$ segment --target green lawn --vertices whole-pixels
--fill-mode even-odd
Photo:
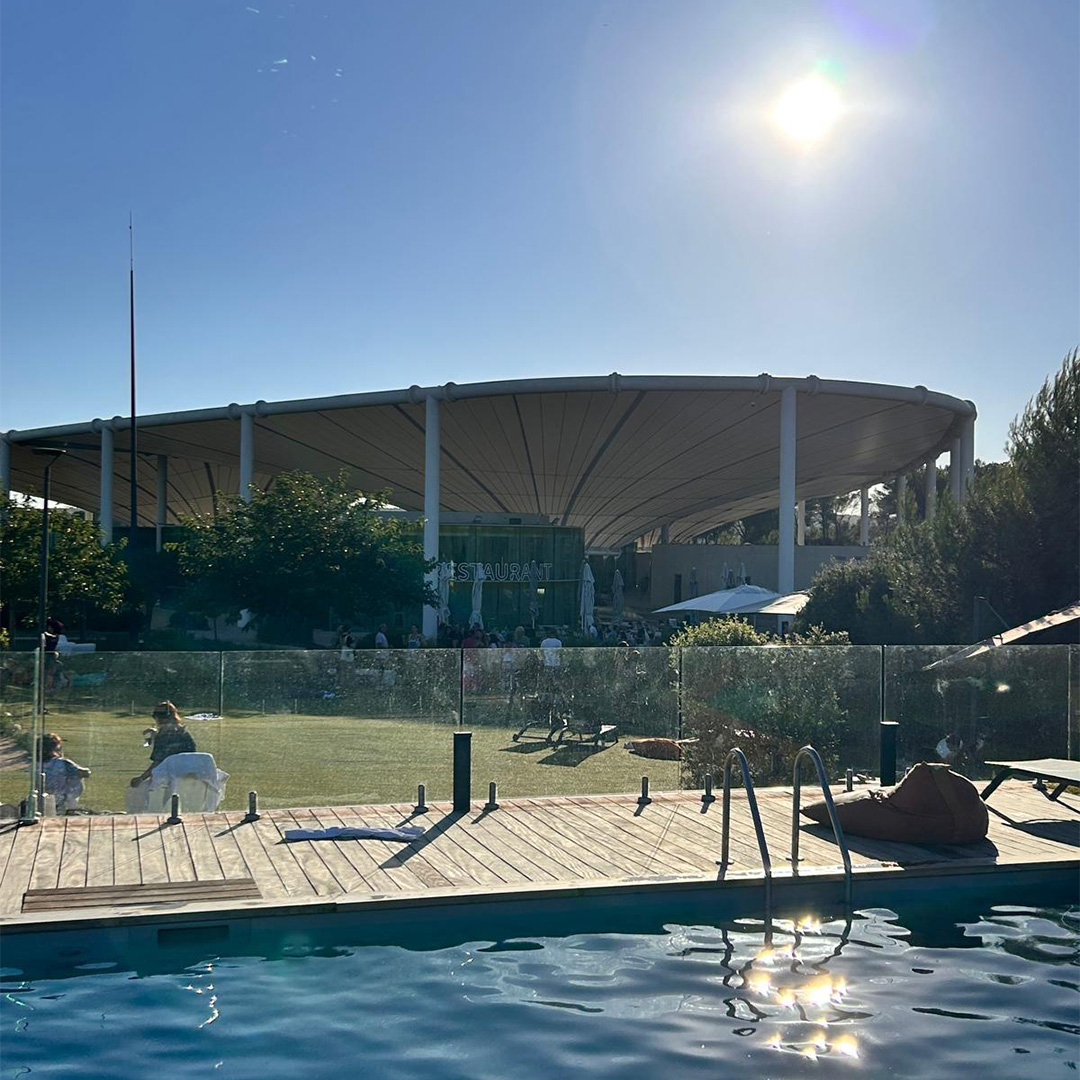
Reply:
[[[415,800],[417,783],[426,783],[428,800],[446,800],[451,794],[453,725],[420,720],[283,714],[279,715],[227,715],[221,721],[193,721],[188,724],[199,750],[213,753],[219,767],[230,774],[225,809],[244,808],[248,790],[257,789],[262,806],[275,807],[357,804]],[[620,730],[618,743],[602,749],[565,743],[557,748],[537,740],[512,741],[512,728],[484,725],[473,728],[473,799],[486,799],[488,781],[498,781],[500,796],[557,795],[638,791],[642,774],[648,774],[654,791],[678,788],[680,766],[675,762],[640,759],[623,748],[622,741],[633,733]],[[147,766],[149,751],[143,746],[142,729],[151,725],[145,715],[111,711],[92,711],[51,702],[46,727],[64,738],[66,756],[93,770],[80,805],[98,811],[124,810],[124,785]],[[15,803],[26,794],[25,769],[10,767],[0,772],[0,800]]]

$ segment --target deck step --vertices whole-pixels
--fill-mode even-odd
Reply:
[[[231,879],[199,881],[183,881],[148,884],[77,887],[26,890],[23,897],[22,912],[32,912],[107,907],[127,907],[166,903],[210,903],[229,900],[260,899],[261,893],[255,881],[249,877]]]

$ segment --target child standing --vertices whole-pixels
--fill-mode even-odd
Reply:
[[[64,757],[61,736],[48,732],[41,737],[41,769],[45,776],[44,787],[45,792],[54,796],[58,815],[62,815],[75,808],[84,789],[83,780],[90,777],[91,770],[81,766]]]

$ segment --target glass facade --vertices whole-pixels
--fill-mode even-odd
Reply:
[[[536,525],[444,524],[440,530],[440,560],[454,563],[455,572],[450,589],[451,622],[466,626],[472,610],[472,589],[476,563],[484,565],[483,612],[485,627],[511,628],[531,625],[530,588],[524,579],[526,566],[533,576],[536,607],[536,625],[573,626],[577,622],[579,607],[579,585],[584,553],[583,531],[578,528]]]

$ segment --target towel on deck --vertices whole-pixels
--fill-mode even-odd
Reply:
[[[424,829],[418,826],[406,826],[395,828],[358,826],[360,827],[333,827],[322,829],[298,829],[286,830],[283,835],[286,841],[358,839],[368,839],[410,842],[423,835]]]

